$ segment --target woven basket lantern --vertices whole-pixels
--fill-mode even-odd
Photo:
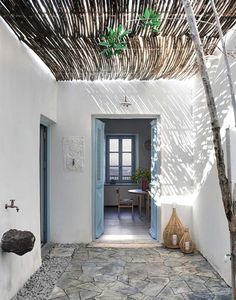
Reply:
[[[171,217],[163,233],[163,238],[165,247],[170,248],[176,249],[179,248],[179,243],[182,237],[184,232],[184,228],[180,220],[177,215],[176,210],[176,208],[173,208],[172,216]]]
[[[182,252],[185,253],[189,254],[194,252],[195,248],[195,245],[190,235],[189,230],[186,226],[183,236],[180,241],[179,246]]]

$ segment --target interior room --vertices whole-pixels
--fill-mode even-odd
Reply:
[[[131,177],[140,169],[147,172],[151,170],[151,124],[152,119],[102,119],[105,125],[105,141],[106,145],[105,164],[105,173],[104,206],[105,229],[101,240],[106,240],[110,239],[121,240],[140,239],[150,240],[149,230],[150,224],[150,215],[147,215],[147,206],[151,203],[146,203],[148,195],[141,196],[142,202],[141,217],[139,214],[139,195],[128,191],[133,190],[142,189],[141,180]],[[119,188],[120,198],[125,199],[132,199],[134,207],[134,213],[132,216],[132,207],[124,207],[120,209],[120,214],[118,217],[118,209],[117,190]],[[120,175],[124,178],[119,178],[119,168],[124,172]],[[118,167],[114,167],[109,173],[109,165]],[[109,149],[109,145],[113,142],[113,149]],[[120,143],[120,151],[123,153],[117,153],[119,150],[119,141]],[[122,169],[122,165],[127,166]],[[109,154],[111,158],[109,161]]]

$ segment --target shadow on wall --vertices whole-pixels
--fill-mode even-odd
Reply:
[[[79,84],[89,101],[96,105],[96,109],[102,114],[156,114],[161,116],[161,156],[162,162],[161,171],[162,195],[180,195],[192,193],[193,183],[193,125],[191,111],[192,90],[191,90],[189,81],[161,80],[157,82],[153,81],[133,81],[129,82],[121,81],[81,82]],[[119,103],[124,100],[125,94],[132,105],[127,108],[121,107]]]
[[[200,83],[200,79],[198,77],[199,83],[196,89],[194,100],[194,108],[193,112],[196,135],[195,144],[196,150],[194,154],[195,176],[195,183],[198,190],[204,183],[215,162],[215,157],[213,145],[213,140],[210,117],[206,101],[205,93],[204,89]],[[212,81],[212,84],[219,121],[220,121],[222,142],[225,140],[225,129],[233,124],[232,117],[231,100],[226,71],[224,67],[225,66],[222,57],[218,65],[216,64],[210,68],[210,77]],[[231,69],[234,77],[236,77],[236,59],[230,58]]]

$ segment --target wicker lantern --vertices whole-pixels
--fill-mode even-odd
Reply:
[[[179,245],[182,252],[185,253],[189,254],[194,252],[195,246],[195,245],[192,239],[191,238],[189,231],[190,230],[186,227],[184,231],[184,233],[182,239],[180,241]]]
[[[171,217],[163,233],[163,238],[165,247],[170,248],[176,249],[179,248],[179,243],[182,237],[184,232],[184,228],[180,220],[177,215],[176,210],[176,208],[173,208],[172,216]]]

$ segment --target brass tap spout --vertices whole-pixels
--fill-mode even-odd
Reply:
[[[16,208],[16,211],[19,212],[19,207],[14,204],[15,200],[11,199],[13,200],[10,200],[11,204],[10,205],[6,204],[5,205],[5,209],[12,208]]]

